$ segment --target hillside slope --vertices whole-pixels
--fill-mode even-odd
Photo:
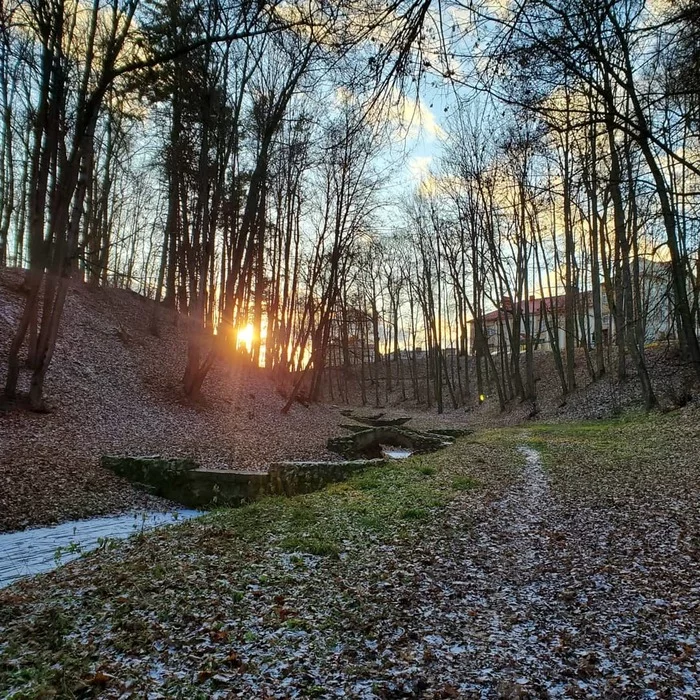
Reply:
[[[126,290],[95,289],[76,283],[69,293],[56,350],[46,381],[46,396],[51,412],[43,415],[17,410],[0,415],[0,531],[69,518],[114,512],[128,507],[154,505],[153,501],[98,467],[99,456],[112,453],[187,455],[210,467],[258,469],[275,459],[328,456],[324,449],[327,438],[338,433],[339,412],[326,406],[294,406],[286,417],[279,413],[284,402],[269,379],[248,367],[217,363],[203,386],[203,402],[195,405],[182,399],[179,386],[184,368],[186,340],[182,325],[175,315],[163,314],[158,338],[148,331],[153,303]],[[22,308],[21,271],[4,269],[0,273],[0,365],[4,371],[11,336]]]

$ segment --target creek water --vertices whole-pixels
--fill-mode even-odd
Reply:
[[[413,451],[407,448],[396,446],[382,446],[382,454],[386,457],[390,459],[405,459],[409,457],[413,454]]]
[[[7,586],[20,578],[52,570],[98,547],[111,539],[124,539],[132,535],[155,528],[189,519],[201,515],[200,511],[181,509],[168,512],[142,512],[67,522],[49,527],[29,529],[0,535],[0,588]]]

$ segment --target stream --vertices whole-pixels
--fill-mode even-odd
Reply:
[[[413,455],[413,451],[407,448],[398,446],[387,446],[381,445],[381,452],[384,457],[395,460],[408,458]]]
[[[75,559],[113,539],[124,539],[132,535],[202,515],[200,511],[181,509],[168,512],[141,512],[67,522],[49,527],[29,529],[0,535],[0,588],[7,586],[20,578],[46,572]]]

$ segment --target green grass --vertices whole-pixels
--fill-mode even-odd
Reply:
[[[402,509],[401,514],[401,518],[404,520],[423,520],[429,518],[429,513],[424,509],[412,507]]]
[[[452,484],[452,489],[459,491],[466,491],[474,489],[479,487],[479,483],[477,480],[467,476],[458,476],[453,479]]]
[[[218,529],[233,533],[245,543],[268,539],[279,542],[280,547],[287,551],[296,551],[327,556],[337,555],[345,538],[360,538],[369,530],[376,534],[402,534],[402,513],[410,507],[426,511],[443,506],[450,494],[447,486],[438,479],[426,479],[426,475],[406,463],[373,468],[322,491],[289,499],[282,497],[267,498],[243,508],[220,511],[204,519]]]
[[[639,412],[630,412],[613,419],[551,424],[536,424],[528,426],[526,443],[541,452],[545,466],[553,469],[561,453],[567,451],[581,455],[585,461],[586,451],[605,453],[613,461],[634,460],[641,456],[658,456],[660,447],[666,440],[657,438],[664,433],[669,425],[673,424],[674,418],[658,414],[650,414]]]
[[[460,498],[460,507],[469,508],[471,496],[490,488],[495,497],[515,475],[523,459],[514,449],[521,439],[513,430],[480,432],[479,441],[460,439],[445,450],[373,467],[320,491],[292,498],[270,497],[237,509],[220,509],[199,519],[146,534],[133,544],[91,554],[65,568],[80,575],[68,574],[63,584],[41,576],[24,588],[30,596],[13,598],[12,592],[0,592],[0,649],[0,697],[77,697],[86,691],[84,679],[94,672],[96,658],[115,653],[148,658],[159,638],[160,626],[182,628],[191,614],[206,610],[211,618],[224,616],[231,620],[244,616],[256,591],[282,590],[310,570],[309,555],[320,558],[313,566],[333,570],[344,565],[343,553],[351,549],[353,557],[361,556],[363,549],[420,537],[422,529],[435,525],[447,503]],[[306,622],[293,616],[284,623],[288,628],[305,629]],[[171,697],[196,697],[178,687],[168,691]],[[90,644],[81,647],[74,641],[81,638],[90,629]],[[89,580],[88,592],[79,592]],[[12,659],[22,660],[19,667],[13,665]]]
[[[425,476],[434,476],[436,473],[436,469],[428,464],[424,464],[421,462],[419,462],[416,467],[419,473]]]
[[[480,481],[466,473],[470,464],[484,463],[483,458],[474,459],[468,454],[476,449],[483,451],[485,447],[459,443],[442,451],[367,469],[344,482],[333,485],[321,491],[293,498],[277,497],[268,498],[238,509],[220,510],[204,519],[219,530],[233,534],[244,543],[267,539],[276,540],[282,549],[334,557],[341,549],[344,538],[363,539],[368,534],[387,536],[406,535],[407,521],[427,519],[460,492],[480,488]]]
[[[636,493],[642,496],[659,488],[667,493],[683,491],[683,484],[695,483],[698,473],[696,456],[700,451],[700,424],[697,411],[675,412],[664,414],[633,411],[614,419],[571,423],[531,425],[524,432],[526,442],[539,451],[554,486],[560,493],[580,498],[600,498],[604,500],[627,498]]]
[[[338,545],[334,542],[329,540],[313,536],[307,536],[291,535],[282,539],[281,547],[288,552],[300,552],[320,556],[338,557],[340,552]]]

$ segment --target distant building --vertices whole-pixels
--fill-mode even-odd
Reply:
[[[642,315],[645,325],[645,339],[647,343],[675,337],[675,326],[672,281],[670,263],[646,261],[640,276],[640,282],[642,297]]]
[[[552,336],[560,347],[564,347],[566,341],[565,324],[566,317],[565,306],[565,295],[539,298],[531,296],[528,302],[520,302],[520,343],[524,350],[528,328],[532,339],[534,350],[552,350]],[[490,353],[498,353],[505,348],[510,350],[515,308],[510,298],[503,298],[498,308],[482,317],[482,323],[487,339]],[[576,343],[580,344],[585,340],[589,345],[593,345],[594,317],[590,293],[577,294],[577,304]],[[603,342],[608,343],[612,322],[608,307],[604,304],[603,315]],[[470,326],[471,351],[473,354],[476,335],[472,319]]]
[[[667,263],[645,262],[640,275],[641,309],[646,343],[673,338],[675,334],[670,268]],[[566,345],[566,295],[537,298],[531,296],[528,302],[520,302],[520,335],[521,349],[525,349],[526,331],[529,327],[534,349],[539,350],[552,350],[552,335],[561,349]],[[484,315],[481,320],[488,342],[489,349],[492,354],[510,348],[515,309],[511,299],[504,297],[498,308]],[[594,344],[595,318],[592,293],[587,291],[575,294],[575,342],[577,346],[586,344],[591,348]],[[601,289],[602,343],[607,346],[613,339],[615,332],[615,321],[605,291]],[[475,329],[473,319],[470,323],[471,352],[474,353]]]

